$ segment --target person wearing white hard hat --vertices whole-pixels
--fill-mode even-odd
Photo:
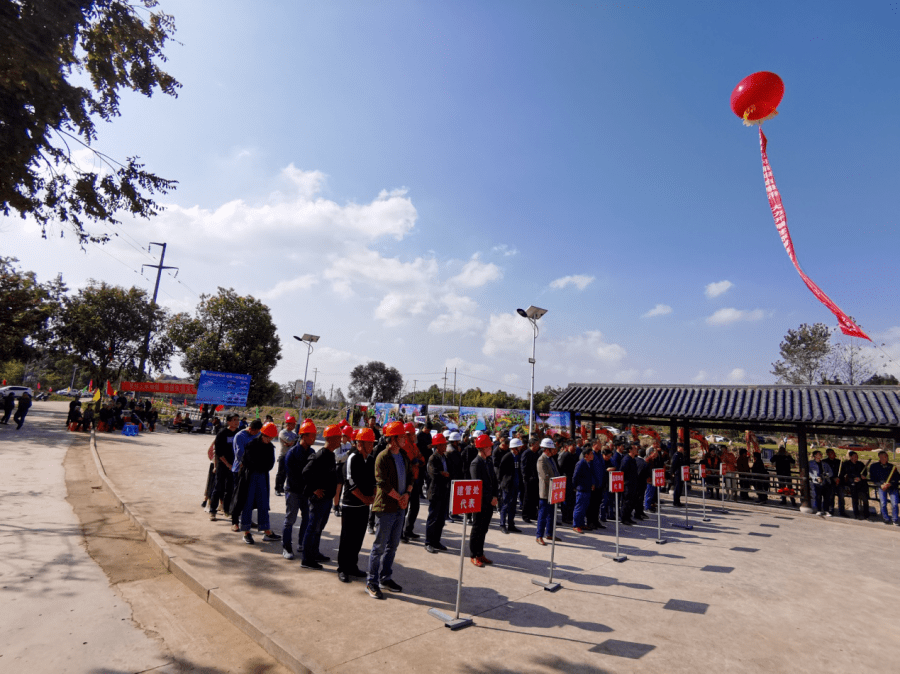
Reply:
[[[557,465],[553,458],[557,450],[552,440],[545,438],[539,443],[543,454],[538,458],[536,467],[539,481],[539,500],[536,541],[540,545],[546,545],[544,537],[555,538],[555,523],[553,519],[553,509],[549,502],[551,485],[551,478],[560,476]]]
[[[539,494],[539,479],[537,471],[537,462],[541,451],[536,437],[532,437],[528,443],[528,448],[523,450],[520,462],[522,477],[521,489],[523,493],[522,506],[522,520],[528,524],[537,519]]]
[[[447,450],[445,456],[451,481],[464,479],[467,473],[466,468],[463,463],[461,449],[460,445],[461,437],[458,432],[451,432],[447,438],[448,442]],[[455,522],[459,522],[463,519],[458,515],[449,514],[449,520]],[[448,513],[450,512],[448,502]]]
[[[509,443],[509,448],[503,455],[499,462],[498,473],[498,480],[502,495],[500,514],[501,531],[506,534],[522,532],[514,524],[515,512],[520,480],[520,462],[519,458],[523,445],[522,441],[518,438],[513,438]],[[504,437],[501,441],[501,449],[507,441]]]

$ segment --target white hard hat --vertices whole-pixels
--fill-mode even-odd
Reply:
[[[511,448],[515,448],[522,447],[523,445],[522,440],[518,438],[514,438],[510,441],[509,446]]]
[[[490,436],[492,441],[496,441],[497,439],[498,438],[494,435],[493,435],[491,436]]]
[[[438,433],[439,432],[435,429],[432,429],[430,432],[431,436],[433,437],[437,435]]]
[[[484,434],[483,433],[483,432],[479,430],[475,430],[472,435],[475,438],[479,437]]]
[[[448,429],[445,429],[442,433],[445,437],[449,437],[451,433],[452,432]]]
[[[540,448],[545,449],[549,448],[551,449],[555,448],[555,444],[552,440],[548,438],[544,438],[540,443]]]
[[[453,432],[449,434],[448,440],[451,442],[457,442],[461,441],[461,437],[459,433],[457,432]]]

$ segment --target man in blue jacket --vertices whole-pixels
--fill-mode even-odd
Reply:
[[[282,535],[283,553],[284,559],[294,560],[294,553],[292,547],[292,533],[299,511],[301,520],[298,536],[298,551],[302,553],[304,537],[309,524],[309,502],[306,494],[303,471],[312,452],[312,446],[316,440],[317,430],[315,424],[310,420],[305,420],[298,429],[299,441],[289,449],[285,456],[285,516]]]
[[[878,454],[879,462],[871,466],[869,470],[869,477],[876,489],[880,502],[882,518],[884,523],[900,526],[900,519],[898,519],[898,485],[900,485],[900,475],[893,465],[888,462],[888,453],[881,450]],[[892,513],[888,513],[888,500],[892,506]]]
[[[579,534],[584,533],[586,525],[585,517],[591,500],[591,495],[595,489],[595,478],[591,468],[594,458],[594,452],[590,446],[585,446],[580,459],[575,467],[572,480],[575,492],[575,502],[573,518],[574,531]]]

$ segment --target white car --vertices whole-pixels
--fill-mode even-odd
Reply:
[[[610,426],[605,426],[604,429],[611,432],[613,434],[617,436],[621,434],[621,432],[618,428]]]
[[[728,439],[722,436],[718,435],[710,435],[706,437],[706,441],[714,443],[727,443]]]
[[[30,387],[20,386],[6,386],[1,388],[0,389],[0,397],[6,398],[10,392],[14,393],[15,397],[18,398],[22,396],[26,391],[33,399],[34,395],[33,391]]]

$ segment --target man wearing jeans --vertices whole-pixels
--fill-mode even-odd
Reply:
[[[551,487],[551,478],[560,476],[556,462],[552,459],[556,452],[555,444],[551,439],[546,438],[540,441],[540,447],[543,451],[536,463],[535,470],[539,478],[538,489],[538,514],[537,519],[536,542],[540,545],[545,545],[544,537],[554,538],[556,523],[553,519],[553,508],[549,502]]]
[[[282,539],[283,547],[283,558],[293,561],[294,555],[292,544],[292,533],[299,511],[301,520],[298,536],[298,551],[303,552],[303,542],[309,523],[309,501],[306,493],[303,475],[303,471],[313,450],[312,446],[316,440],[317,430],[315,425],[311,420],[307,420],[299,427],[299,434],[300,440],[286,453],[285,460],[286,481],[284,486],[286,511],[283,527]]]
[[[341,426],[334,424],[326,427],[323,432],[325,446],[312,453],[302,471],[304,491],[309,503],[310,519],[302,541],[303,551],[301,566],[307,569],[322,570],[322,561],[330,561],[329,557],[321,554],[319,548],[322,533],[331,513],[332,503],[337,484],[336,467],[334,452],[340,445],[342,438]]]
[[[375,461],[376,494],[372,509],[376,519],[376,533],[369,559],[366,592],[376,599],[383,599],[382,586],[393,592],[402,592],[402,587],[392,580],[392,566],[403,528],[406,509],[412,487],[412,477],[408,459],[401,449],[401,439],[404,434],[403,422],[394,421],[385,425],[382,432],[387,441],[387,450],[380,453]]]
[[[879,463],[873,465],[869,470],[869,476],[876,489],[880,502],[882,518],[884,523],[900,526],[900,518],[898,518],[898,485],[900,485],[900,475],[893,465],[888,462],[888,453],[881,450],[878,454]],[[892,514],[888,510],[888,500],[892,506]]]

